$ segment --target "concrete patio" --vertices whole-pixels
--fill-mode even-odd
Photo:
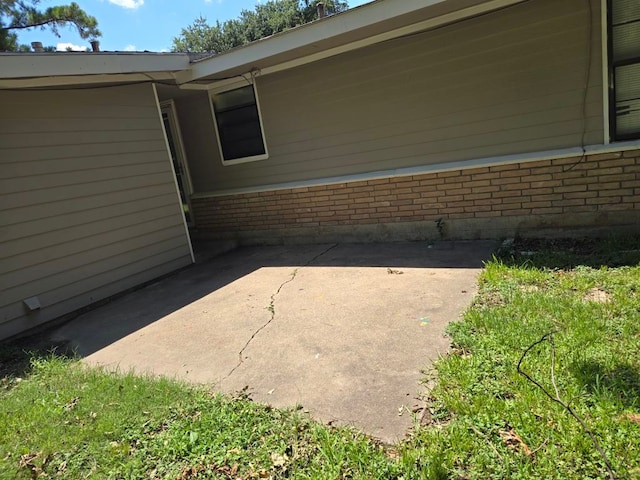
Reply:
[[[427,243],[301,245],[242,248],[191,267],[95,309],[44,333],[52,342],[70,344],[89,364],[166,375],[211,385],[213,389],[230,393],[246,388],[252,399],[279,407],[300,405],[321,421],[352,425],[387,442],[403,438],[413,422],[412,410],[420,407],[422,371],[447,350],[450,344],[444,333],[446,324],[457,319],[474,297],[477,275],[496,245],[492,242],[438,242],[432,245]]]

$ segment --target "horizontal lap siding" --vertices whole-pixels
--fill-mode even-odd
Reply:
[[[505,10],[405,38],[389,41],[275,74],[256,78],[270,156],[268,160],[225,167],[221,165],[205,96],[191,99],[178,106],[188,123],[199,123],[199,132],[184,135],[196,192],[207,192],[456,161],[577,146],[584,142],[591,145],[603,142],[602,90],[599,1],[593,0],[591,43],[591,72],[583,118],[583,102],[588,53],[588,12],[584,0],[534,0]]]
[[[95,302],[190,263],[190,251],[153,91],[149,85],[68,91],[32,92],[0,92],[0,209],[0,338],[13,334]],[[21,300],[37,295],[42,305],[41,311],[28,313]]]

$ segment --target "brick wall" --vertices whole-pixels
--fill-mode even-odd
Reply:
[[[236,232],[282,230],[354,225],[391,224],[401,222],[421,222],[442,219],[450,222],[467,219],[483,219],[498,222],[512,216],[556,216],[560,218],[589,213],[633,211],[640,208],[640,150],[626,152],[592,155],[585,158],[571,158],[450,171],[428,174],[343,183],[338,184],[194,199],[193,206],[198,230],[213,235],[228,236]]]

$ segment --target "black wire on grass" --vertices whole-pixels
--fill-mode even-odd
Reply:
[[[542,336],[539,340],[531,344],[522,354],[518,362],[517,369],[518,373],[522,375],[528,380],[535,385],[549,398],[563,407],[581,426],[584,432],[588,434],[606,466],[610,480],[614,480],[616,478],[608,458],[599,443],[593,432],[588,428],[586,424],[575,412],[570,405],[563,401],[560,397],[557,385],[555,379],[555,345],[553,336],[555,332],[548,332]],[[521,368],[522,363],[529,352],[538,345],[543,343],[547,340],[551,346],[551,382],[555,392],[555,396],[548,391],[543,385],[534,379]]]

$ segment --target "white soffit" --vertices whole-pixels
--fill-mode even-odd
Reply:
[[[239,75],[256,68],[264,74],[289,68],[383,41],[450,23],[522,2],[527,0],[379,0],[330,17],[295,28],[209,58],[193,63],[190,69],[178,73],[176,78],[180,84],[209,78]]]

